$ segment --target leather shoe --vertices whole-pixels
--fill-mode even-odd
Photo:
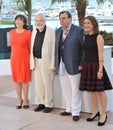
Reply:
[[[16,109],[21,109],[23,107],[21,106],[16,106]]]
[[[53,109],[54,108],[46,107],[45,107],[43,111],[44,113],[48,113],[52,111]]]
[[[39,106],[33,110],[36,112],[43,110],[45,107],[45,105],[41,104],[39,104]]]
[[[97,112],[95,116],[91,118],[90,117],[85,120],[89,121],[93,121],[97,116],[99,119],[100,115],[100,112]]]
[[[21,105],[17,105],[16,108],[17,109],[21,109],[22,107],[23,100],[21,100]]]
[[[23,107],[24,109],[28,109],[29,107],[29,101],[28,99],[27,104],[24,104]]]
[[[105,122],[98,122],[98,126],[102,126],[105,125],[105,124],[107,120],[107,114],[104,121]]]
[[[73,121],[77,121],[81,118],[79,116],[73,116]]]
[[[29,107],[29,105],[24,105],[23,107],[24,109],[28,109]]]
[[[65,116],[71,115],[71,113],[64,111],[65,112],[61,112],[60,115]]]

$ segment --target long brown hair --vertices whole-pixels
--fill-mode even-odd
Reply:
[[[85,20],[86,19],[90,20],[93,26],[94,26],[94,31],[93,29],[94,33],[99,33],[99,26],[97,21],[95,17],[93,16],[87,16],[83,19]]]

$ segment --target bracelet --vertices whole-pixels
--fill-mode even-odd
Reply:
[[[98,73],[104,73],[102,71],[98,71]]]
[[[99,62],[104,62],[104,60],[99,60]]]

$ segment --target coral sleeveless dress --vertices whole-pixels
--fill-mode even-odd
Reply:
[[[17,29],[14,29],[10,31],[10,38],[11,52],[10,61],[12,73],[12,77],[14,82],[29,82],[31,77],[30,70],[30,46],[31,32],[29,30],[25,30],[21,33],[17,33],[16,30]]]

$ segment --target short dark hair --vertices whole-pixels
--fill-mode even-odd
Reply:
[[[68,18],[72,18],[72,16],[70,12],[65,10],[66,11],[61,11],[59,14],[59,18],[61,14],[66,13],[68,17]]]
[[[20,14],[16,16],[15,19],[15,20],[20,19],[24,22],[24,26],[23,27],[24,29],[28,29],[27,22],[27,18],[23,15]],[[16,25],[15,24],[15,26],[16,26]]]

